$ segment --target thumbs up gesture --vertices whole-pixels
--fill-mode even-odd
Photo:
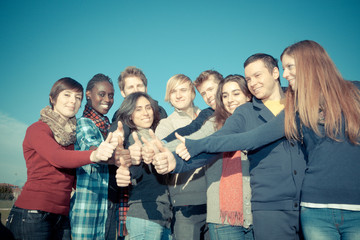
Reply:
[[[118,139],[121,139],[122,144],[123,144],[124,136],[123,126],[121,121],[118,121],[118,125],[117,129],[113,132],[111,141],[110,143],[116,147],[117,146],[119,142]]]
[[[129,185],[131,180],[129,168],[131,165],[131,161],[130,152],[128,149],[124,149],[123,145],[123,141],[121,137],[119,137],[118,140],[118,146],[116,147],[115,154],[115,163],[118,167],[115,178],[116,178],[117,185],[120,187],[125,187]]]
[[[102,161],[106,161],[110,158],[111,158],[114,151],[115,147],[114,145],[110,143],[112,138],[112,133],[109,133],[109,134],[105,141],[101,143],[97,149],[91,153],[90,158],[91,161],[95,163]]]
[[[159,174],[165,174],[170,172],[174,170],[176,166],[176,161],[174,155],[165,147],[163,145],[161,141],[156,141],[155,144],[159,151],[153,158],[153,162],[152,162],[156,170]]]
[[[186,147],[185,142],[185,138],[180,135],[177,133],[175,133],[176,138],[181,142],[176,148],[176,154],[178,154],[183,160],[188,161],[191,157]]]
[[[156,137],[154,132],[152,131],[154,130],[149,129],[149,134],[151,138],[150,142],[143,137],[141,138],[144,143],[143,147],[142,148],[142,158],[146,164],[148,164],[152,163],[154,155],[159,152],[159,150],[156,145],[156,142],[160,142],[160,145],[162,145],[160,140]]]
[[[115,160],[115,165],[119,167],[121,166],[125,166],[127,167],[131,166],[131,159],[130,152],[128,149],[124,149],[123,145],[123,141],[122,138],[118,138],[118,144],[115,150],[114,156]]]
[[[123,151],[127,151],[128,155],[125,156],[123,153],[119,158],[120,165],[119,166],[116,172],[116,176],[115,176],[117,184],[120,187],[125,187],[129,185],[131,180],[130,174],[129,167],[131,164],[131,160],[129,150],[126,150],[122,148]],[[127,160],[128,158],[128,162]]]
[[[142,159],[141,152],[142,148],[142,144],[138,137],[138,135],[135,131],[134,133],[133,131],[132,136],[135,142],[128,148],[130,152],[131,160],[132,165],[138,165],[140,164]]]

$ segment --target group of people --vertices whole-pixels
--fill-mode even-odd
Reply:
[[[53,85],[49,95],[50,105],[41,110],[39,121],[31,125],[27,130],[23,144],[24,155],[27,168],[27,180],[8,217],[6,226],[16,239],[152,239],[156,240],[179,239],[360,239],[360,179],[357,173],[360,168],[360,91],[354,83],[344,80],[325,50],[317,42],[306,40],[287,47],[280,56],[284,78],[290,83],[288,88],[281,87],[278,63],[274,57],[263,53],[255,53],[244,62],[245,77],[237,74],[224,77],[215,70],[204,70],[193,83],[185,74],[175,74],[167,81],[165,99],[175,110],[170,116],[147,92],[147,80],[143,72],[135,67],[127,67],[118,77],[118,84],[124,100],[110,122],[106,116],[114,102],[114,88],[109,76],[97,73],[88,83],[85,91],[86,103],[82,117],[76,120],[75,115],[79,109],[83,96],[83,86],[71,78],[62,78]],[[209,107],[201,110],[194,105],[195,88]]]

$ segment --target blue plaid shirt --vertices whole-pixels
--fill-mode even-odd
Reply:
[[[76,174],[77,180],[75,193],[71,200],[70,221],[71,219],[71,231],[72,239],[105,239],[105,226],[107,217],[108,201],[108,186],[109,178],[108,165],[104,164],[90,164],[76,169]],[[91,119],[83,117],[77,120],[75,150],[88,150],[92,146],[99,146],[104,140],[102,134]]]

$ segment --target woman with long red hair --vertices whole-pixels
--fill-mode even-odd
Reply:
[[[297,142],[303,145],[307,166],[301,192],[301,223],[305,239],[360,239],[360,180],[359,176],[360,158],[360,91],[352,82],[344,80],[324,48],[314,41],[306,40],[294,44],[286,48],[282,53],[281,58],[284,71],[283,77],[289,81],[289,88],[286,94],[286,101],[284,113],[279,114],[275,119],[257,128],[245,133],[220,136],[194,141],[186,139],[185,145],[188,152],[182,156],[192,157],[192,165],[197,161],[195,156],[202,152],[213,152],[234,151],[238,149],[252,150],[286,136],[291,143]],[[200,155],[197,159],[202,159],[205,155]]]

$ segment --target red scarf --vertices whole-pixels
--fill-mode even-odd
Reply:
[[[90,106],[89,107],[86,103],[85,108],[83,113],[83,117],[85,117],[91,119],[99,129],[102,134],[104,139],[106,139],[108,132],[108,131],[110,127],[110,123],[109,119],[105,116],[101,114],[96,111]]]
[[[241,155],[241,151],[234,152],[227,152],[223,153],[223,158],[222,175],[220,181],[219,193],[220,197],[220,215],[222,223],[224,223],[226,219],[230,225],[243,225],[243,183],[242,178]]]

